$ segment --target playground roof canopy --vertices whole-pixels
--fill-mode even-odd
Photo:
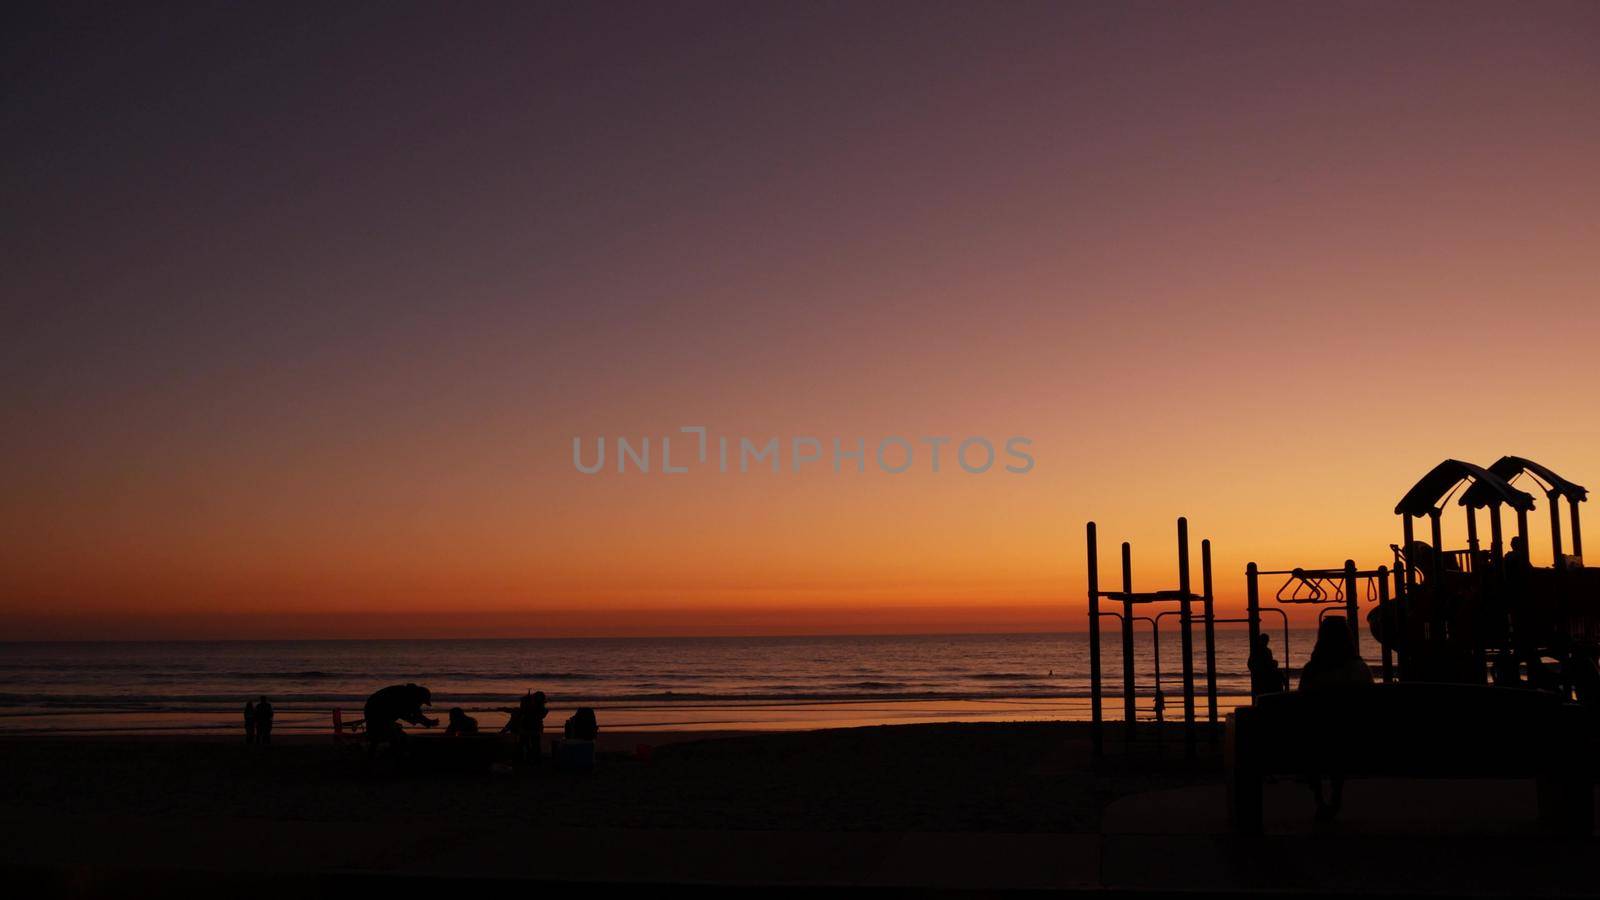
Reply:
[[[1463,480],[1470,480],[1472,484],[1459,501],[1465,506],[1472,499],[1471,505],[1476,507],[1504,503],[1515,509],[1530,510],[1535,506],[1532,495],[1509,484],[1503,477],[1476,465],[1458,460],[1448,459],[1437,465],[1412,487],[1395,507],[1396,515],[1424,516],[1431,513],[1440,502]]]
[[[1521,457],[1503,456],[1489,467],[1489,471],[1508,482],[1525,472],[1542,482],[1549,492],[1576,502],[1585,502],[1588,493],[1586,488],[1568,481],[1541,464]],[[1462,503],[1480,508],[1491,501],[1484,499],[1476,483],[1464,493]]]

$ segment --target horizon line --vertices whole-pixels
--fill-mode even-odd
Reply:
[[[1060,630],[895,632],[853,632],[849,633],[805,632],[774,634],[687,634],[664,635],[606,634],[527,636],[359,637],[181,638],[28,638],[0,640],[0,646],[26,644],[219,644],[374,642],[416,642],[461,641],[488,642],[614,640],[647,641],[676,640],[755,640],[764,639],[986,637],[1059,635],[1088,635],[1088,629]],[[1217,623],[1215,631],[1245,630],[1247,626],[1241,623]],[[1314,630],[1314,626],[1292,625],[1296,630]]]

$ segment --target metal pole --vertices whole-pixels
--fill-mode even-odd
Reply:
[[[1504,596],[1509,578],[1503,564],[1505,549],[1503,539],[1503,530],[1500,501],[1490,503],[1491,517],[1491,547],[1490,556],[1494,567],[1496,584],[1495,588]],[[1502,653],[1507,665],[1511,667],[1513,683],[1520,681],[1514,646],[1515,637],[1512,633],[1513,616],[1507,611],[1505,637],[1502,648]]]
[[[1415,586],[1414,564],[1412,558],[1411,547],[1415,540],[1414,535],[1414,524],[1413,517],[1406,513],[1403,517],[1403,540],[1402,547],[1403,555],[1404,583],[1407,589]]]
[[[1136,710],[1136,674],[1134,661],[1133,628],[1134,605],[1131,599],[1124,599],[1124,625],[1122,635],[1125,740],[1133,740],[1135,736]],[[1131,597],[1132,591],[1131,560],[1131,544],[1124,541],[1121,545],[1122,589],[1125,597]]]
[[[1389,573],[1387,567],[1378,568],[1378,598],[1379,620],[1384,626],[1386,639],[1380,642],[1382,646],[1382,675],[1384,683],[1391,683],[1393,679],[1393,654],[1392,647],[1397,636],[1390,629],[1398,630],[1396,610],[1390,610],[1389,587]]]
[[[1357,595],[1357,583],[1356,566],[1353,560],[1346,559],[1344,570],[1345,594],[1347,617],[1347,626],[1351,633],[1352,641],[1359,655],[1360,631],[1358,622],[1359,618],[1359,607]]]
[[[1553,563],[1558,571],[1562,568],[1561,561],[1563,550],[1563,545],[1560,514],[1560,500],[1559,491],[1552,490],[1547,493],[1549,503],[1552,534],[1551,541]]]
[[[1523,566],[1528,567],[1532,564],[1531,546],[1529,540],[1528,516],[1526,509],[1517,508],[1517,520],[1518,534],[1521,542],[1523,557]],[[1524,583],[1515,601],[1519,607],[1526,602],[1527,587]],[[1516,641],[1525,640],[1527,636],[1513,636],[1512,644]],[[1513,615],[1513,622],[1517,617]]]
[[[1155,680],[1154,697],[1154,713],[1157,725],[1156,732],[1156,738],[1158,745],[1162,744],[1164,736],[1164,697],[1161,686],[1162,682],[1160,663],[1161,655],[1160,651],[1159,624],[1157,617],[1151,616],[1150,620],[1152,627],[1152,647],[1154,663],[1153,667]]]
[[[1211,549],[1211,542],[1206,538],[1201,544],[1202,558],[1202,580],[1206,673],[1206,685],[1208,708],[1208,720],[1214,727],[1219,721],[1216,669],[1215,618]],[[1217,736],[1214,728],[1211,735],[1213,742]]]
[[[1394,643],[1400,674],[1403,679],[1406,672],[1407,661],[1410,648],[1409,639],[1408,620],[1403,566],[1403,562],[1397,554],[1395,561],[1395,567],[1391,574],[1393,585],[1392,597],[1394,605],[1395,636]]]
[[[1579,502],[1575,497],[1569,500],[1569,510],[1571,523],[1573,555],[1581,559],[1583,554],[1580,525]]]
[[[1474,566],[1476,568],[1477,557],[1480,547],[1477,523],[1477,507],[1468,506],[1467,511],[1467,523],[1468,545],[1472,555]]]
[[[1195,711],[1191,590],[1188,542],[1188,524],[1185,517],[1179,517],[1178,522],[1179,575],[1182,662],[1185,723],[1184,724],[1186,756],[1196,756]]]
[[[1099,615],[1099,591],[1097,565],[1097,539],[1095,522],[1089,521],[1087,525],[1087,564],[1089,620],[1091,709],[1092,722],[1091,729],[1092,755],[1097,758],[1103,755],[1100,640]]]
[[[1247,563],[1246,575],[1247,579],[1247,617],[1250,645],[1250,653],[1254,653],[1261,632],[1260,621],[1259,588],[1259,567],[1254,561]],[[1252,679],[1251,694],[1253,700],[1256,695]],[[1285,654],[1285,666],[1289,663]],[[1287,655],[1287,646],[1282,650]]]
[[[1441,519],[1443,511],[1437,507],[1429,511],[1433,552],[1432,570],[1429,574],[1430,592],[1430,604],[1434,613],[1433,618],[1434,640],[1441,641],[1445,638],[1447,625],[1447,616],[1441,588],[1443,565],[1443,549]]]

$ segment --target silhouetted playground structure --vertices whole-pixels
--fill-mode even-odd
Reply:
[[[1506,455],[1487,468],[1449,459],[1429,470],[1400,500],[1394,511],[1402,520],[1402,543],[1390,545],[1391,564],[1365,570],[1348,558],[1341,566],[1264,569],[1252,561],[1246,568],[1246,616],[1222,619],[1215,613],[1210,540],[1201,542],[1201,589],[1192,590],[1187,519],[1177,519],[1178,588],[1135,592],[1130,544],[1122,542],[1120,590],[1101,590],[1097,525],[1087,523],[1091,714],[1094,753],[1104,753],[1102,620],[1116,620],[1120,630],[1121,686],[1125,740],[1134,741],[1140,729],[1138,700],[1142,689],[1151,700],[1157,726],[1166,721],[1166,686],[1176,679],[1180,683],[1185,750],[1193,756],[1197,737],[1196,680],[1203,675],[1207,721],[1218,723],[1216,625],[1246,624],[1252,649],[1263,632],[1263,615],[1282,627],[1282,661],[1287,671],[1293,662],[1288,607],[1317,607],[1319,621],[1329,614],[1344,615],[1359,649],[1363,621],[1381,649],[1381,682],[1516,686],[1539,681],[1547,658],[1562,659],[1577,646],[1592,648],[1600,639],[1600,569],[1583,566],[1580,509],[1588,491],[1532,460]],[[1529,559],[1529,513],[1535,509],[1535,497],[1512,483],[1524,479],[1536,485],[1549,504],[1551,566],[1535,568]],[[1140,686],[1135,661],[1135,628],[1150,627],[1154,663],[1153,684]],[[1445,547],[1441,521],[1452,500],[1465,511],[1466,548]],[[1181,673],[1161,673],[1161,647],[1163,626],[1176,618]],[[1197,676],[1194,649],[1195,619],[1204,633],[1204,671]],[[1515,514],[1515,548],[1506,544],[1504,514],[1507,508]],[[1479,514],[1487,510],[1490,536],[1486,547],[1480,539]],[[1564,539],[1561,506],[1568,507],[1570,553]],[[1428,522],[1429,540],[1416,539],[1417,520]]]

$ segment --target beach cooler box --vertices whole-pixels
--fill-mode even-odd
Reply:
[[[592,772],[595,765],[595,742],[591,740],[560,739],[553,741],[552,752],[556,768],[563,771]]]

